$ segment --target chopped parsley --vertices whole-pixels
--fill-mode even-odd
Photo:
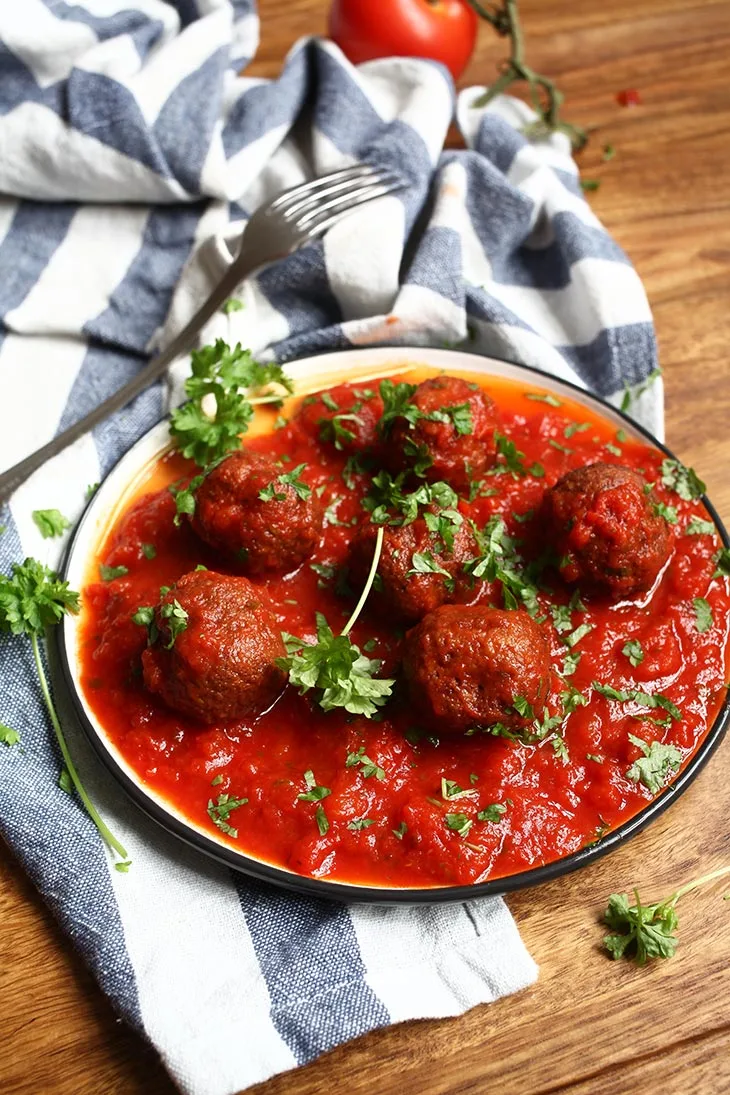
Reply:
[[[564,656],[562,671],[562,676],[567,677],[572,676],[575,672],[582,656],[582,652],[573,651]]]
[[[501,582],[505,608],[512,609],[523,603],[533,617],[537,612],[537,588],[517,551],[514,539],[509,536],[503,518],[499,515],[493,515],[482,531],[472,522],[472,526],[480,554],[464,563],[464,571],[474,579]]]
[[[385,772],[383,768],[379,766],[364,753],[365,746],[362,746],[355,752],[348,753],[345,763],[347,767],[352,767],[361,766],[361,773],[364,778],[368,778],[375,776],[377,780],[382,781],[385,777]]]
[[[18,732],[12,728],[4,724],[0,723],[0,743],[1,743],[7,746],[15,746],[20,740],[20,736]]]
[[[661,368],[655,367],[648,376],[645,381],[637,386],[632,390],[628,384],[625,385],[624,393],[620,407],[621,411],[626,412],[630,409],[631,405],[643,395],[662,374]]]
[[[651,695],[639,690],[632,690],[622,691],[593,680],[592,686],[595,691],[609,699],[623,703],[634,702],[642,706],[652,709],[661,708],[667,711],[673,720],[681,720],[682,714],[678,707],[666,697],[660,694]]]
[[[356,432],[345,423],[364,426],[364,420],[356,413],[341,413],[329,418],[323,418],[319,424],[319,437],[321,441],[333,443],[335,448],[340,451],[353,443],[356,438]]]
[[[674,491],[680,498],[689,501],[699,497],[705,493],[706,485],[697,475],[694,470],[671,458],[665,458],[661,466],[661,480],[664,486]]]
[[[188,614],[176,598],[171,601],[163,601],[160,605],[158,610],[160,620],[166,624],[169,640],[164,648],[168,650],[172,649],[179,635],[188,628]],[[160,629],[157,623],[157,615],[154,606],[140,606],[131,618],[136,625],[148,628],[148,646],[156,643],[160,635]],[[170,591],[170,587],[161,587],[160,595],[163,599]]]
[[[652,507],[655,514],[664,518],[669,524],[674,525],[678,524],[678,514],[675,507],[659,502],[655,502]]]
[[[454,780],[448,780],[444,777],[441,778],[441,793],[443,800],[450,801],[466,798],[473,798],[479,794],[475,789],[462,789]]]
[[[407,831],[407,824],[403,820],[397,829],[392,830],[393,834],[397,839],[402,840],[404,835]]]
[[[730,549],[726,547],[722,547],[716,554],[715,559],[716,569],[713,574],[713,577],[726,577],[730,576]]]
[[[221,309],[222,312],[227,315],[243,310],[244,306],[243,302],[236,298],[229,298],[223,305]]]
[[[99,573],[102,581],[109,582],[128,574],[128,569],[125,565],[120,565],[116,567],[108,566],[101,564],[99,566]]]
[[[157,554],[156,548],[153,544],[149,543],[142,543],[141,548],[143,555],[147,560],[151,560],[155,558]]]
[[[712,522],[697,517],[693,517],[685,529],[685,535],[714,535],[716,530],[715,526]]]
[[[568,635],[565,636],[563,640],[568,647],[572,648],[586,636],[593,629],[593,625],[584,622]]]
[[[644,661],[644,654],[640,641],[632,639],[626,642],[622,648],[622,652],[629,660],[633,667],[637,667]]]
[[[562,402],[552,395],[548,393],[543,394],[539,393],[530,392],[528,393],[524,393],[526,399],[537,402],[542,402],[552,407],[556,408],[563,406]]]
[[[585,422],[583,423],[571,423],[565,427],[564,432],[565,439],[569,439],[577,433],[584,432],[590,428],[590,423]]]
[[[380,471],[373,477],[369,493],[362,501],[363,508],[371,514],[371,520],[374,524],[407,525],[416,520],[424,507],[434,506],[439,510],[452,515],[451,520],[458,504],[458,495],[447,483],[439,481],[431,484],[422,484],[415,490],[404,493],[403,488],[408,473],[403,472],[393,477],[386,471]],[[432,512],[429,516],[436,517]]]
[[[706,599],[702,598],[693,598],[693,604],[695,615],[695,622],[696,630],[701,634],[706,632],[712,628],[714,621],[711,608]]]
[[[72,795],[74,790],[72,781],[68,771],[64,766],[59,775],[58,784],[59,788],[67,794]]]
[[[335,412],[339,411],[339,405],[329,391],[321,393],[320,399],[324,406],[329,410]]]
[[[309,802],[318,802],[327,797],[331,794],[331,790],[324,786],[318,785],[311,768],[304,773],[304,781],[307,788],[306,792],[298,794],[298,800]]]
[[[71,523],[58,509],[48,509],[44,510],[34,510],[32,513],[32,518],[41,534],[44,539],[49,539],[60,537],[66,529],[70,527]]]
[[[626,773],[627,778],[635,782],[641,782],[651,793],[655,794],[660,791],[668,776],[679,769],[682,759],[682,753],[676,746],[653,741],[649,744],[634,735],[628,734],[629,740],[642,751],[644,755],[633,763]]]
[[[473,825],[473,820],[463,813],[450,813],[445,815],[444,820],[447,828],[457,833],[463,840],[467,837]]]
[[[605,447],[611,454],[617,457],[621,457],[623,454],[621,448],[615,445],[611,442],[606,442]]]
[[[286,496],[286,490],[281,488],[291,487],[301,501],[305,501],[309,499],[312,493],[312,488],[301,479],[301,474],[307,466],[304,462],[290,471],[279,475],[275,480],[266,487],[259,491],[258,498],[264,502],[285,500]]]
[[[432,552],[413,553],[411,561],[413,567],[407,572],[407,576],[427,574],[434,574],[444,576],[444,584],[449,592],[453,592],[455,588],[455,580],[451,573],[442,566],[434,556]]]
[[[248,798],[239,798],[226,794],[220,794],[215,805],[211,798],[208,802],[207,811],[210,818],[221,831],[235,839],[238,837],[238,830],[229,824],[229,819],[231,812],[248,803]]]
[[[354,819],[348,823],[347,828],[352,831],[358,831],[363,830],[375,824],[374,819],[364,818]]]
[[[507,811],[507,806],[502,804],[494,803],[486,807],[477,814],[477,819],[481,821],[487,821],[495,824],[500,822]]]
[[[573,450],[565,446],[556,440],[552,438],[548,439],[548,444],[552,447],[561,452],[567,455],[572,454]]]

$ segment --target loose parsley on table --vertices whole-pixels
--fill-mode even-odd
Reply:
[[[39,642],[47,629],[59,623],[65,614],[79,612],[79,594],[70,589],[67,582],[60,580],[54,572],[33,558],[26,558],[22,564],[13,563],[10,576],[0,575],[0,630],[15,635],[27,635],[30,641],[41,691],[66,768],[87,812],[108,848],[121,858],[115,865],[117,870],[126,870],[129,864],[126,850],[113,835],[98,813],[84,788],[70,754],[44,671]]]
[[[71,523],[58,509],[47,509],[45,510],[34,510],[31,515],[33,520],[44,539],[48,539],[60,537],[66,529],[70,527]]]
[[[641,965],[654,958],[670,958],[675,954],[678,942],[675,932],[679,923],[676,910],[678,900],[693,890],[717,880],[730,874],[730,866],[725,866],[690,882],[679,888],[665,899],[649,904],[641,904],[637,888],[633,891],[635,904],[631,905],[627,894],[612,893],[602,919],[613,932],[603,938],[604,945],[614,960],[625,958]]]

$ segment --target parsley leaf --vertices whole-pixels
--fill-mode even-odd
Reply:
[[[329,822],[324,808],[320,803],[317,807],[315,813],[315,818],[320,836],[325,836],[329,829]]]
[[[403,820],[396,830],[392,830],[393,834],[397,839],[402,840],[404,836],[407,831],[407,824]]]
[[[444,818],[446,826],[451,830],[456,832],[463,840],[467,837],[473,825],[473,820],[469,818],[464,813],[448,813]]]
[[[300,793],[297,797],[299,801],[316,802],[320,801],[331,794],[331,790],[324,786],[318,785],[311,769],[304,772],[304,780],[308,790],[304,793]]]
[[[652,507],[655,514],[664,518],[669,524],[674,525],[678,524],[678,514],[676,508],[661,502],[655,502]]]
[[[503,816],[507,811],[507,806],[498,803],[494,803],[489,805],[477,814],[477,819],[481,821],[487,821],[495,824],[500,822]]]
[[[628,659],[633,667],[637,667],[644,661],[644,653],[641,644],[638,640],[628,640],[622,648],[622,652]]]
[[[20,737],[19,733],[7,725],[0,723],[0,743],[1,743],[7,746],[12,746],[16,744],[20,741]]]
[[[238,830],[229,824],[229,819],[231,812],[248,803],[248,798],[239,798],[226,794],[220,794],[215,805],[212,800],[208,801],[207,811],[210,818],[221,831],[235,839],[238,837]]]
[[[379,389],[384,408],[383,413],[378,424],[378,430],[382,436],[387,436],[396,419],[402,417],[406,418],[411,425],[415,424],[420,413],[417,407],[410,402],[416,390],[416,385],[403,382],[395,382],[388,380],[382,380]]]
[[[185,383],[185,391],[189,401],[173,411],[170,417],[170,433],[185,457],[193,459],[199,466],[205,467],[214,460],[241,447],[240,435],[247,430],[254,412],[251,395],[274,383],[287,392],[292,391],[291,383],[277,364],[258,364],[249,352],[237,344],[233,350],[222,338],[191,354],[192,374]],[[203,407],[203,400],[212,396],[215,401],[215,412],[212,418]],[[257,396],[256,402],[280,403],[280,394]]]
[[[335,448],[340,451],[352,444],[357,434],[344,423],[349,423],[364,426],[364,420],[356,413],[339,413],[330,418],[323,418],[319,424],[319,437],[321,441],[333,443]]]
[[[531,615],[536,615],[538,610],[536,597],[538,590],[517,552],[514,539],[509,536],[503,518],[499,515],[493,515],[482,531],[472,522],[472,527],[480,554],[464,563],[464,571],[475,579],[501,582],[505,608],[515,608],[523,603]]]
[[[435,574],[444,576],[444,584],[449,592],[453,592],[455,585],[455,580],[448,570],[443,567],[434,556],[431,551],[419,553],[417,552],[412,555],[412,568],[407,572],[406,576],[420,575],[425,574]]]
[[[88,796],[71,757],[48,685],[41,656],[39,640],[46,629],[58,623],[67,612],[76,613],[79,609],[79,594],[69,589],[68,583],[59,579],[55,573],[35,559],[28,558],[21,564],[13,563],[10,576],[0,575],[0,631],[29,637],[42,694],[66,768],[87,812],[107,846],[123,860],[127,859],[126,851],[109,830]]]
[[[160,618],[166,623],[169,636],[169,640],[164,649],[172,649],[178,636],[188,628],[188,612],[182,607],[176,598],[171,601],[162,603],[159,610]]]
[[[243,302],[236,298],[229,298],[223,305],[221,309],[222,312],[227,315],[243,310],[244,306]]]
[[[711,608],[706,599],[702,598],[694,598],[693,603],[695,614],[695,620],[696,630],[701,634],[706,632],[712,628],[714,621]]]
[[[643,395],[662,374],[662,370],[657,366],[651,372],[645,381],[637,386],[632,390],[627,383],[625,386],[624,393],[620,407],[621,411],[626,412],[630,409],[631,405]]]
[[[143,555],[147,560],[151,560],[156,558],[157,552],[155,545],[151,543],[142,543],[141,548]]]
[[[282,500],[286,499],[286,492],[276,488],[277,482],[280,487],[291,486],[300,500],[305,501],[312,495],[312,488],[300,478],[302,472],[307,467],[306,462],[298,465],[289,472],[280,474],[271,484],[259,491],[258,497],[263,501]]]
[[[636,736],[629,734],[629,740],[644,752],[644,756],[638,759],[628,770],[626,774],[628,778],[635,782],[640,782],[652,793],[657,793],[665,783],[667,776],[679,769],[682,759],[682,754],[676,746],[653,741],[650,745]]]
[[[347,828],[352,831],[359,831],[367,828],[376,823],[373,819],[365,818],[358,819],[354,819],[348,823]]]
[[[604,938],[604,944],[613,959],[627,958],[642,966],[651,958],[671,958],[675,953],[678,942],[675,933],[678,927],[678,918],[675,910],[678,900],[693,890],[730,874],[730,866],[725,866],[686,884],[661,901],[644,905],[640,901],[638,890],[634,890],[635,905],[630,905],[628,896],[624,894],[611,894],[602,920],[614,931]]]
[[[594,690],[605,697],[622,703],[633,702],[650,709],[661,708],[667,711],[673,720],[681,720],[682,714],[678,707],[666,697],[660,694],[651,695],[639,690],[632,690],[622,691],[593,680],[592,685]]]
[[[71,523],[58,509],[49,509],[45,510],[34,510],[32,513],[32,518],[44,539],[48,539],[59,537],[63,534],[64,530],[70,527]]]
[[[697,475],[692,468],[687,467],[675,459],[665,458],[661,466],[661,473],[663,485],[677,493],[680,498],[689,501],[699,497],[705,493],[706,485]]]
[[[99,573],[102,581],[107,582],[115,580],[117,578],[125,576],[128,574],[128,569],[125,565],[120,565],[116,567],[107,566],[103,564],[99,564]]]
[[[710,521],[695,517],[689,523],[685,530],[685,535],[714,535],[716,531],[715,525]]]
[[[716,569],[712,577],[726,577],[730,576],[730,548],[722,547],[717,553],[715,557]]]
[[[562,406],[562,402],[552,395],[548,393],[539,393],[530,392],[524,393],[526,399],[537,402],[542,402],[552,407],[558,407]]]
[[[466,798],[473,798],[478,797],[478,791],[474,789],[462,789],[454,780],[448,780],[444,777],[441,778],[441,793],[443,800],[450,801]]]
[[[377,780],[382,781],[385,777],[385,771],[367,756],[364,751],[365,747],[363,746],[356,752],[348,753],[345,763],[347,767],[354,767],[359,765],[363,768],[361,773],[364,778],[368,778],[375,776]]]

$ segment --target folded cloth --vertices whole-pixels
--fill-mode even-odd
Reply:
[[[586,205],[564,137],[531,144],[519,133],[530,111],[504,98],[485,111],[473,108],[475,89],[462,93],[455,108],[468,150],[442,151],[455,100],[448,75],[438,66],[414,60],[373,62],[356,69],[328,42],[309,40],[295,45],[278,80],[264,83],[238,74],[256,48],[258,25],[251,0],[133,0],[120,4],[25,1],[0,10],[0,190],[12,196],[0,201],[0,376],[5,414],[0,439],[0,469],[16,462],[103,399],[143,366],[150,351],[180,327],[231,259],[231,248],[251,210],[284,187],[343,165],[366,161],[396,169],[409,189],[358,211],[318,243],[263,270],[239,290],[245,309],[213,320],[207,331],[284,361],[319,351],[373,343],[452,345],[533,365],[620,400],[625,385],[642,388],[655,369],[654,336],[647,302],[636,273]],[[25,640],[2,639],[0,720],[21,732],[21,745],[0,748],[0,830],[121,1014],[154,1044],[182,1090],[201,1095],[226,1095],[302,1062],[368,1030],[408,1018],[454,1015],[528,985],[537,973],[504,903],[496,899],[437,909],[348,907],[303,899],[252,882],[183,847],[138,813],[92,756],[59,685],[57,696],[73,754],[94,801],[134,859],[129,874],[116,873],[81,805],[58,786],[59,764]],[[178,395],[182,364],[168,387],[160,382],[34,475],[1,512],[0,569],[29,554],[56,565],[64,541],[42,539],[30,513],[55,506],[74,521],[84,508],[87,486],[100,478]],[[631,411],[661,432],[661,383],[634,400]]]

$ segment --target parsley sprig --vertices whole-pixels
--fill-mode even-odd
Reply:
[[[516,541],[509,536],[503,517],[494,514],[482,531],[472,523],[480,554],[464,563],[464,569],[473,578],[501,582],[505,609],[514,609],[523,604],[532,617],[538,614],[537,593],[538,589],[517,550]]]
[[[369,492],[362,500],[362,507],[371,514],[371,522],[377,525],[408,525],[416,520],[425,507],[434,507],[441,511],[454,512],[458,502],[458,495],[448,483],[440,481],[430,484],[424,483],[410,493],[402,490],[409,473],[403,472],[394,477],[382,469],[373,477]],[[435,518],[437,514],[429,514]]]
[[[79,594],[70,589],[67,582],[60,580],[54,572],[33,558],[26,558],[22,564],[13,563],[11,576],[0,575],[0,631],[29,636],[41,691],[59,746],[65,767],[86,810],[108,848],[120,857],[115,866],[118,870],[127,871],[129,863],[127,852],[105,824],[86,792],[71,757],[51,694],[43,666],[39,640],[45,633],[46,629],[58,624],[66,613],[76,613],[79,609]]]
[[[730,874],[730,866],[725,866],[690,882],[679,888],[665,899],[649,904],[641,904],[637,888],[633,891],[635,904],[631,905],[627,894],[611,894],[602,919],[613,932],[604,937],[604,945],[614,960],[625,958],[641,965],[654,958],[670,958],[675,954],[678,943],[675,933],[679,923],[675,907],[679,899],[694,890]]]
[[[281,402],[281,394],[263,391],[274,383],[286,392],[292,392],[291,381],[277,364],[259,364],[239,343],[233,349],[221,338],[214,343],[192,353],[192,375],[185,381],[185,392],[189,400],[171,413],[170,433],[185,457],[192,458],[200,467],[206,467],[214,460],[241,447],[240,435],[247,430],[257,404]],[[204,407],[204,401],[209,401],[212,396],[215,402],[215,412],[212,417]]]
[[[353,714],[371,718],[390,696],[395,681],[391,679],[376,679],[374,675],[381,667],[381,661],[366,657],[348,636],[361,613],[374,582],[382,549],[384,531],[382,527],[377,532],[375,548],[369,574],[360,598],[350,618],[340,634],[335,635],[323,614],[316,613],[317,641],[314,645],[288,633],[282,635],[287,651],[287,657],[277,659],[277,664],[288,673],[289,682],[298,688],[302,695],[314,689],[319,693],[318,703],[325,712],[340,707]]]

